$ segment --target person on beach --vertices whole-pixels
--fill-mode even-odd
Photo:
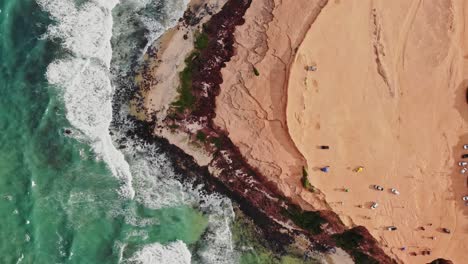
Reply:
[[[354,171],[358,173],[363,171],[364,167],[362,166],[358,166],[360,167],[357,167]]]

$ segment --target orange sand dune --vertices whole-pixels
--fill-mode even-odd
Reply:
[[[289,131],[296,145],[307,160],[312,184],[324,192],[327,200],[348,225],[365,225],[376,238],[381,241],[388,253],[407,263],[426,263],[438,257],[450,259],[457,263],[468,263],[464,256],[468,250],[468,207],[464,206],[461,196],[468,194],[466,175],[462,175],[457,164],[463,151],[462,144],[468,142],[468,106],[465,96],[468,85],[467,56],[465,25],[468,12],[465,1],[411,1],[407,0],[391,1],[335,0],[328,4],[311,27],[298,51],[290,73],[287,108],[287,119]],[[312,169],[326,165],[332,166],[330,173],[326,174]],[[306,72],[304,66],[317,64],[318,71]],[[386,188],[383,192],[372,190],[371,184],[378,184]],[[356,173],[351,170],[360,165],[366,167],[362,173]],[[426,248],[432,250],[431,256],[423,256],[419,253]],[[380,205],[376,210],[369,209],[370,203],[375,201]],[[330,150],[319,150],[317,145],[330,145]],[[391,225],[399,228],[392,233],[384,228]],[[441,233],[442,226],[451,229],[451,234]],[[401,194],[393,195],[389,188],[397,188]],[[419,256],[410,256],[409,252],[416,252]],[[350,192],[344,192],[341,188],[349,188]],[[399,250],[404,246],[408,247],[406,251]],[[419,229],[423,225],[425,231]]]

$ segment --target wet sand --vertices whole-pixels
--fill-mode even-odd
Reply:
[[[348,226],[363,225],[382,243],[387,253],[407,263],[427,263],[440,256],[458,263],[465,263],[464,255],[468,248],[468,207],[464,206],[461,196],[468,194],[466,175],[462,175],[457,164],[463,151],[462,145],[468,142],[468,105],[466,101],[466,91],[468,84],[467,57],[465,26],[466,7],[463,1],[335,1],[328,4],[311,27],[298,51],[290,73],[287,104],[287,120],[289,132],[295,144],[307,160],[311,183],[324,193],[328,202]],[[332,166],[329,173],[321,173],[318,168],[327,165]],[[317,71],[309,72],[304,69],[305,65],[317,65]],[[372,184],[383,185],[384,191],[373,190]],[[431,256],[421,256],[421,250],[431,249]],[[374,210],[369,209],[371,202],[379,202],[379,207]],[[331,150],[319,150],[317,145],[329,145]],[[358,166],[364,166],[363,173],[352,172]],[[443,227],[451,229],[451,235],[440,232]],[[397,188],[401,194],[393,195],[389,188]],[[397,231],[387,231],[386,226],[397,226]],[[408,249],[404,251],[398,249],[404,246]],[[418,256],[410,256],[413,251]]]

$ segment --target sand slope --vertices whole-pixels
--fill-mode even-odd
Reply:
[[[312,194],[301,187],[300,180],[305,160],[290,138],[286,124],[286,112],[287,76],[296,48],[298,48],[310,26],[317,16],[326,1],[314,0],[295,0],[294,5],[278,0],[260,0],[253,1],[245,16],[245,24],[236,29],[236,54],[222,71],[223,81],[220,94],[217,99],[215,124],[228,132],[230,138],[239,149],[248,162],[270,180],[274,181],[286,196],[295,198],[296,202],[307,208],[312,204],[317,208],[325,208],[324,204],[314,198]],[[253,67],[257,68],[260,76],[255,76]]]
[[[390,1],[334,0],[328,4],[311,27],[295,58],[290,74],[287,107],[287,121],[290,133],[297,147],[307,160],[310,169],[330,164],[332,170],[328,174],[313,172],[310,181],[325,193],[327,199],[348,225],[361,224],[367,226],[372,234],[386,246],[387,251],[407,263],[426,263],[438,257],[448,258],[457,263],[465,263],[464,254],[468,248],[468,207],[464,207],[461,196],[468,194],[465,175],[461,175],[456,164],[460,159],[463,143],[468,143],[468,106],[465,97],[468,76],[466,70],[465,23],[466,9],[464,1],[412,1],[406,0]],[[305,72],[304,67],[315,63],[319,69],[315,72]],[[381,184],[386,190],[380,193],[372,189],[371,184]],[[351,170],[360,164],[366,168],[362,173],[355,173]],[[369,210],[369,204],[373,200],[381,205],[375,210]],[[427,248],[432,250],[431,256],[421,256],[420,251]],[[452,229],[450,236],[439,231],[442,226]],[[331,145],[331,149],[327,151],[316,149],[321,144]],[[398,196],[391,194],[389,188],[395,187],[402,193]],[[391,224],[399,229],[393,233],[384,229]],[[341,188],[350,188],[350,193],[343,192]],[[419,256],[410,256],[409,252],[417,252]],[[406,251],[398,250],[403,246],[408,247]],[[422,225],[426,230],[417,230]]]

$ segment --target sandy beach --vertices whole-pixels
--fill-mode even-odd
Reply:
[[[296,145],[307,161],[310,172],[309,180],[324,193],[327,201],[347,225],[365,225],[388,253],[406,263],[428,263],[439,256],[457,263],[465,263],[468,237],[468,210],[461,198],[468,193],[465,175],[461,174],[458,164],[464,151],[462,145],[468,143],[468,124],[466,48],[465,18],[467,10],[465,1],[337,1],[328,4],[311,27],[298,51],[291,69],[288,88],[287,119],[289,131]],[[317,65],[317,70],[313,72],[304,70],[307,65]],[[317,168],[330,165],[330,173],[323,173]],[[372,189],[373,183],[384,187],[383,192]],[[369,209],[371,202],[377,202],[380,206],[373,210]],[[330,145],[330,150],[317,149],[318,145]],[[358,174],[352,170],[362,165],[365,169]],[[421,255],[421,250],[431,250],[431,255]],[[396,188],[401,195],[392,194],[390,188]],[[451,234],[442,233],[442,228],[450,228]],[[385,230],[389,226],[398,227],[396,231]]]

